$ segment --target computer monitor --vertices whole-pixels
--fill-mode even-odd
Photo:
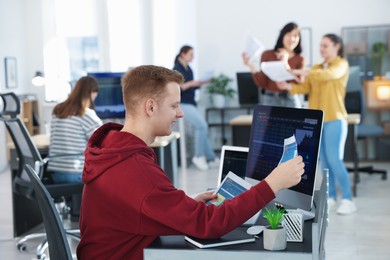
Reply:
[[[250,138],[249,149],[246,173],[246,180],[254,184],[266,178],[271,171],[281,163],[297,155],[301,155],[305,164],[305,171],[299,184],[293,187],[281,191],[277,193],[275,201],[282,204],[288,208],[298,208],[308,211],[312,208],[316,176],[316,173],[323,121],[323,112],[320,110],[302,109],[256,105],[254,109]]]
[[[123,119],[125,116],[125,108],[123,103],[121,82],[122,72],[97,72],[95,73],[88,73],[88,77],[89,76],[96,78],[99,84],[99,93],[97,97],[94,102],[97,115],[102,119]]]
[[[259,89],[254,82],[252,77],[252,73],[248,72],[237,72],[236,75],[238,92],[239,100],[239,104],[242,106],[253,106],[259,103]]]

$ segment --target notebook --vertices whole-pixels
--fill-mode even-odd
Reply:
[[[186,236],[185,235],[185,240],[191,243],[199,248],[208,248],[224,246],[244,243],[255,242],[255,237],[246,233],[246,231],[240,228],[237,228],[232,231],[221,237],[216,239],[202,239]]]
[[[217,183],[216,187],[219,187],[222,182],[230,171],[243,179],[244,179],[246,174],[246,170],[247,158],[249,149],[248,147],[230,146],[224,145],[221,150],[220,163],[218,175]],[[242,225],[254,225],[256,222],[261,212],[259,212],[246,222]]]

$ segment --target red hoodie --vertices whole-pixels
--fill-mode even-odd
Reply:
[[[198,202],[189,197],[182,191],[175,188],[164,172],[157,164],[153,150],[137,137],[127,132],[120,132],[123,126],[115,123],[107,123],[98,129],[89,140],[85,155],[85,164],[82,177],[85,184],[83,192],[80,221],[81,240],[77,250],[78,259],[143,259],[143,249],[160,235],[188,235],[203,238],[217,238],[242,224],[274,198],[274,194],[266,182],[262,182],[241,195],[217,207]]]

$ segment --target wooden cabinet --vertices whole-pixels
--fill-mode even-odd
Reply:
[[[26,127],[31,135],[34,135],[39,134],[40,130],[39,129],[39,110],[38,101],[35,99],[28,98],[25,99],[21,98],[21,117],[26,126]]]

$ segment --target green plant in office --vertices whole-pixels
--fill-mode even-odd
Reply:
[[[386,56],[388,50],[386,44],[382,42],[377,42],[373,44],[372,47],[371,53],[372,57],[371,59],[374,73],[377,76],[382,76],[383,74],[382,68],[383,64],[384,57]]]
[[[263,215],[267,220],[269,224],[271,229],[276,229],[280,227],[284,217],[285,211],[284,209],[281,209],[276,206],[272,209],[266,208],[265,207]]]
[[[220,74],[219,76],[211,78],[207,88],[208,93],[213,94],[218,94],[222,95],[226,97],[233,97],[236,92],[235,90],[229,87],[229,83],[234,80],[223,74]]]
[[[264,236],[263,243],[264,249],[271,250],[285,250],[287,243],[286,230],[281,224],[282,221],[286,212],[284,208],[280,208],[277,204],[272,210],[267,208],[263,209],[263,216],[268,220],[269,226],[264,229]]]

